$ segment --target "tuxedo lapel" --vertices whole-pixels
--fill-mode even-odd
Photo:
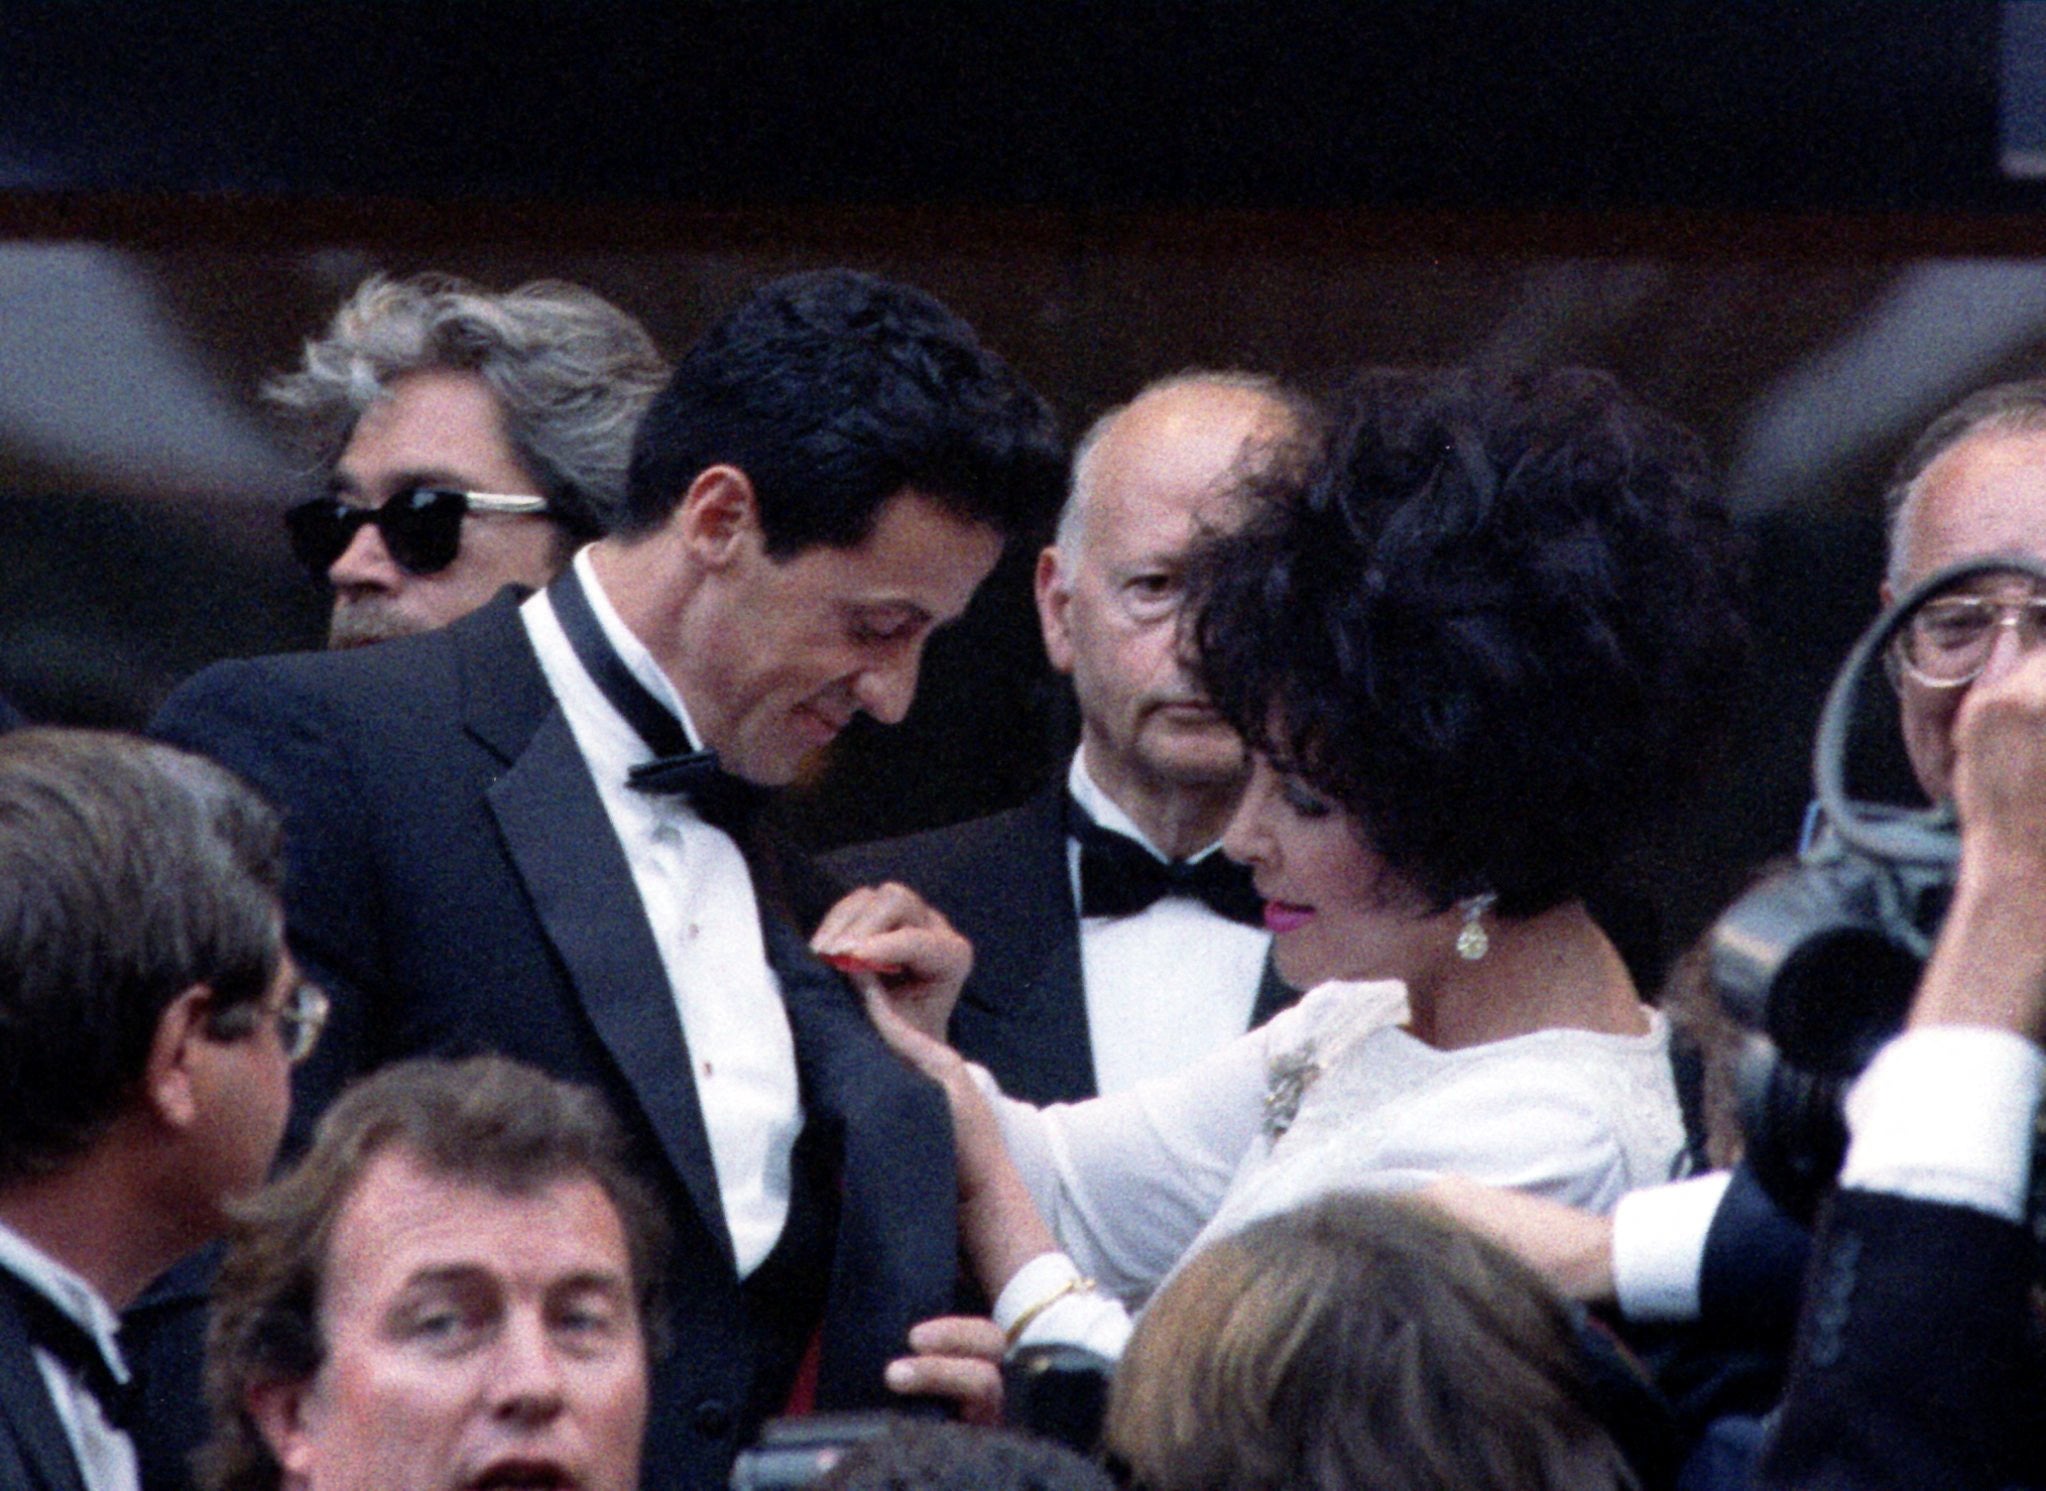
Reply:
[[[978,983],[985,996],[986,1011],[968,1022],[998,1021],[1010,1071],[1028,1076],[1015,1082],[1015,1094],[1039,1102],[1094,1095],[1096,1088],[1080,955],[1078,914],[1073,899],[1064,820],[1064,789],[1062,783],[1019,808],[1005,852],[989,870],[990,884],[1005,883],[1006,895],[989,899],[1014,919],[1014,926],[986,939],[990,959],[969,987],[968,999]]]
[[[70,1444],[33,1356],[26,1326],[8,1290],[0,1288],[0,1432],[11,1444],[0,1444],[0,1470],[7,1470],[10,1456],[18,1460],[30,1491],[84,1491],[83,1479]]]
[[[910,1325],[953,1310],[956,1263],[956,1168],[948,1110],[937,1087],[911,1071],[882,1044],[848,985],[810,957],[794,929],[777,916],[763,915],[767,946],[784,988],[809,1123],[824,1126],[838,1159],[841,1199],[819,1368],[819,1404],[829,1407],[870,1402],[887,1361],[901,1354]]]
[[[734,1256],[683,1031],[663,964],[625,856],[565,718],[553,701],[513,611],[514,638],[472,631],[474,650],[465,660],[469,731],[494,749],[516,757],[486,794],[509,856],[578,999],[729,1265]]]

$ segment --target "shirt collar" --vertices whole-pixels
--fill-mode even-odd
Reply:
[[[1085,765],[1084,749],[1075,750],[1068,776],[1068,789],[1075,801],[1100,827],[1133,840],[1162,862],[1169,862],[1169,858],[1156,847],[1130,817],[1092,778]],[[1197,862],[1216,852],[1220,846],[1219,840],[1188,857],[1188,862]]]
[[[591,561],[592,545],[586,545],[575,554],[571,569],[603,631],[608,644],[635,679],[679,719],[693,747],[701,749],[704,742],[678,690],[641,641],[622,620],[606,594]]]
[[[119,1319],[109,1305],[86,1279],[36,1246],[19,1232],[0,1222],[0,1266],[41,1295],[90,1334],[117,1381],[128,1382],[131,1376],[118,1342]]]

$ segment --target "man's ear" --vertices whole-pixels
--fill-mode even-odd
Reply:
[[[195,1067],[200,1042],[206,1041],[205,1021],[214,995],[206,984],[194,984],[177,995],[160,1015],[151,1042],[143,1076],[143,1091],[156,1120],[176,1130],[187,1129],[198,1117],[199,1098]]]
[[[311,1446],[303,1428],[303,1415],[310,1384],[291,1381],[269,1381],[253,1385],[244,1393],[243,1408],[283,1470],[285,1485],[303,1484],[307,1474]]]
[[[693,481],[679,504],[673,521],[684,544],[707,569],[727,566],[749,542],[764,548],[755,493],[748,475],[735,466],[720,464],[705,469]]]
[[[1073,649],[1067,618],[1071,600],[1070,588],[1062,574],[1059,550],[1054,544],[1043,549],[1038,556],[1034,580],[1034,593],[1047,655],[1053,666],[1061,673],[1071,673],[1073,666]]]

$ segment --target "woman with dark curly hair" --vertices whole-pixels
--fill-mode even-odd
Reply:
[[[1370,372],[1356,382],[1328,451],[1304,475],[1268,490],[1241,531],[1214,539],[1194,566],[1195,639],[1210,696],[1254,747],[1253,779],[1223,844],[1256,871],[1280,973],[1309,992],[1297,1006],[1188,1072],[1087,1104],[1041,1110],[1011,1101],[932,1038],[946,1011],[878,1011],[900,1047],[946,1087],[958,1128],[964,1234],[1012,1342],[1056,1335],[1116,1347],[1124,1328],[1091,1282],[1134,1304],[1202,1243],[1332,1192],[1401,1190],[1455,1174],[1608,1212],[1626,1190],[1668,1178],[1683,1142],[1662,1017],[1647,1007],[1585,902],[1655,808],[1692,788],[1737,688],[1743,653],[1734,540],[1694,438],[1593,371],[1498,375]]]

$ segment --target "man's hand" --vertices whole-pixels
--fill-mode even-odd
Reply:
[[[1542,1274],[1565,1296],[1590,1304],[1611,1303],[1615,1298],[1612,1219],[1543,1198],[1449,1175],[1413,1194],[1416,1200],[1513,1253]]]
[[[940,912],[907,886],[892,882],[851,891],[825,914],[809,944],[819,957],[846,973],[864,993],[885,993],[890,1005],[913,1027],[936,1041],[943,1041],[953,1008],[972,965],[972,946]]]
[[[1003,1388],[1000,1366],[1006,1345],[1002,1331],[991,1320],[981,1317],[940,1317],[914,1326],[909,1334],[909,1344],[915,1355],[889,1363],[884,1380],[892,1391],[906,1395],[934,1396],[953,1401],[965,1423],[996,1426],[1002,1422]]]
[[[1963,1024],[2013,1030],[2039,1042],[2046,1034],[2046,650],[2035,650],[2007,675],[1973,684],[1955,719],[1954,799],[1961,826],[1961,857],[1954,898],[1912,1011],[1912,1025]]]

